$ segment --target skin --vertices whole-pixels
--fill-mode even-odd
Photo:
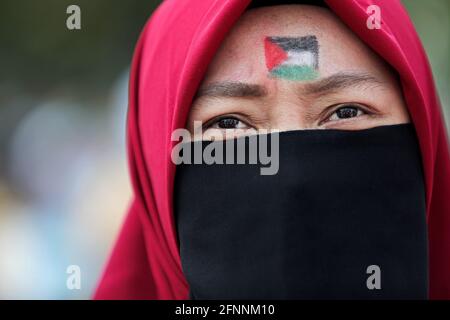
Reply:
[[[280,5],[249,10],[240,19],[225,39],[210,65],[195,98],[188,117],[187,128],[194,135],[194,139],[212,139],[221,138],[226,133],[228,137],[239,136],[260,129],[280,130],[327,129],[358,130],[384,125],[406,123],[410,121],[406,106],[395,74],[388,65],[351,32],[332,12],[325,8],[303,5]],[[312,35],[316,37],[319,45],[317,75],[314,79],[293,80],[272,77],[266,65],[264,42],[266,36],[287,37],[303,37]]]

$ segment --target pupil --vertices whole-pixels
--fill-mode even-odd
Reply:
[[[354,107],[345,107],[337,110],[337,114],[338,118],[349,118],[356,117],[357,115],[357,109]]]
[[[221,119],[218,124],[220,128],[225,129],[229,129],[236,128],[238,124],[239,120],[231,118],[224,118],[226,119]]]

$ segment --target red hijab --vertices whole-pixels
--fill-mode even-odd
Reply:
[[[227,33],[245,10],[251,0],[166,0],[155,11],[143,30],[135,50],[130,76],[128,126],[128,155],[134,195],[128,214],[94,297],[98,299],[188,299],[188,284],[182,271],[172,208],[173,189],[175,168],[170,156],[173,144],[170,138],[173,130],[184,126],[193,97],[210,61]],[[356,35],[390,64],[398,73],[411,117],[416,129],[422,154],[426,185],[427,219],[429,232],[430,298],[450,299],[450,202],[448,197],[450,188],[450,164],[449,147],[439,101],[426,55],[413,25],[399,0],[326,0],[328,6]],[[371,3],[381,7],[381,29],[370,30],[366,26],[368,15],[366,10]]]

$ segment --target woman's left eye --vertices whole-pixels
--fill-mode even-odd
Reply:
[[[349,105],[347,106],[342,106],[335,110],[327,120],[328,121],[335,121],[357,117],[367,113],[361,108],[357,106]]]

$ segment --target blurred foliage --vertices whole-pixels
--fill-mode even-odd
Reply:
[[[5,81],[27,88],[28,93],[39,93],[62,83],[81,93],[85,87],[94,90],[108,87],[115,78],[130,62],[134,46],[144,23],[160,1],[154,0],[133,0],[121,1],[99,0],[0,0],[0,37],[1,41],[0,60],[0,85],[5,85]],[[72,30],[66,29],[66,8],[71,4],[77,4],[81,9],[82,30]]]
[[[401,0],[408,11],[425,48],[432,67],[434,76],[446,118],[447,128],[450,128],[450,61],[449,57],[450,49],[450,0]]]
[[[77,101],[100,112],[105,106],[105,98],[109,89],[116,79],[129,66],[135,44],[145,22],[161,1],[157,0],[133,0],[121,1],[99,0],[0,0],[0,178],[5,164],[6,149],[12,133],[18,122],[40,102],[56,96],[69,101]],[[81,7],[81,30],[68,30],[66,26],[67,7],[73,3]]]

